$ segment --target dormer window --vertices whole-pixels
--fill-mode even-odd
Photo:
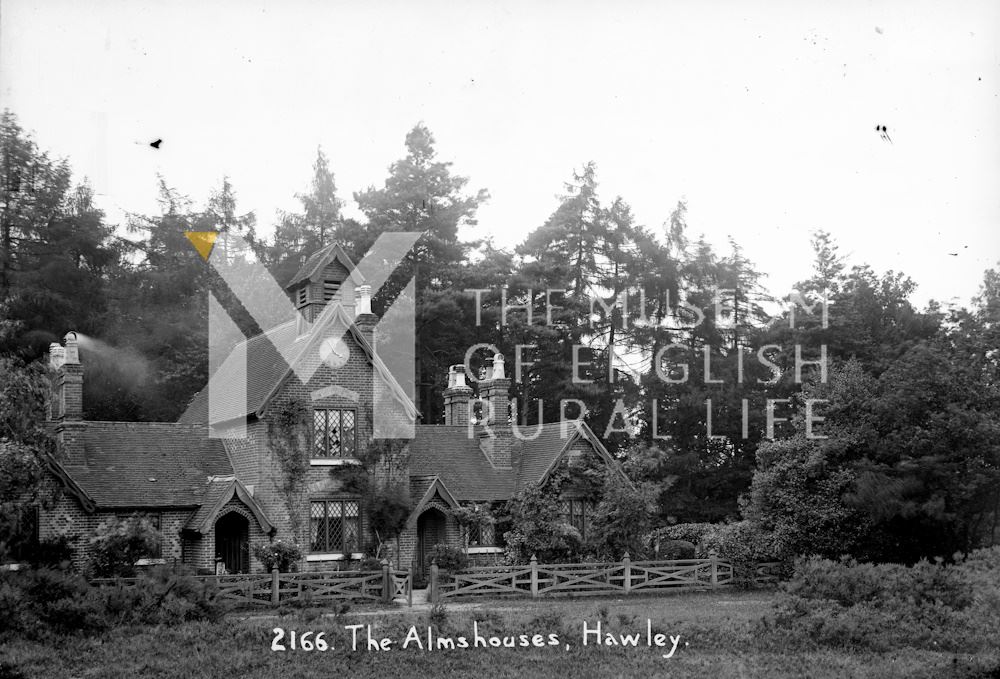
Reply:
[[[306,304],[307,300],[307,288],[308,287],[304,286],[298,289],[296,298],[297,306],[302,306]]]
[[[323,301],[328,303],[335,297],[340,287],[340,282],[335,280],[325,280],[323,286]]]

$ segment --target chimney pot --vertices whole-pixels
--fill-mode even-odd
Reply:
[[[372,314],[371,307],[371,286],[367,284],[363,284],[357,288],[358,295],[356,315],[359,316],[368,314]]]
[[[50,368],[57,370],[65,363],[65,349],[61,344],[54,342],[50,344],[49,355],[49,362]]]
[[[465,369],[463,364],[451,365],[449,372],[449,377],[448,388],[463,388],[467,386],[466,381]]]
[[[77,333],[73,332],[69,332],[65,335],[64,364],[79,364],[79,357],[77,337]]]

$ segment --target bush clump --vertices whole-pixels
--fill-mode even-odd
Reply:
[[[161,540],[160,534],[147,518],[136,515],[126,519],[107,520],[99,524],[89,541],[91,557],[88,569],[95,577],[133,577],[136,573],[136,563],[142,558],[155,552]]]
[[[69,571],[44,568],[4,572],[0,578],[0,609],[6,612],[0,619],[0,637],[18,636],[38,637],[99,632],[118,626],[138,624],[163,624],[170,625],[193,620],[219,620],[226,609],[218,599],[214,584],[198,580],[184,567],[160,566],[142,575],[133,583],[118,581],[109,585],[93,586],[80,575]]]
[[[713,530],[705,532],[702,536],[698,557],[705,558],[713,553],[732,564],[734,571],[734,583],[737,587],[748,588],[756,586],[756,570],[759,563],[780,561],[782,556],[774,535],[758,528],[755,524],[745,521],[716,525]]]
[[[696,544],[685,540],[667,540],[660,543],[659,548],[659,558],[669,560],[694,559],[696,551]]]
[[[836,561],[816,557],[797,560],[793,577],[783,587],[773,613],[759,622],[758,631],[796,646],[857,647],[880,651],[908,646],[970,652],[990,647],[1000,636],[1000,546],[958,558],[951,564],[923,561],[909,567],[896,564],[859,563],[850,558]]]
[[[303,555],[302,551],[297,545],[279,540],[276,540],[268,544],[258,544],[253,547],[253,556],[261,562],[267,572],[276,568],[281,572],[289,572],[296,563],[301,560]]]
[[[467,565],[467,556],[462,550],[445,544],[435,544],[426,559],[429,566],[431,562],[436,561],[440,572],[443,574],[451,574],[464,570]]]

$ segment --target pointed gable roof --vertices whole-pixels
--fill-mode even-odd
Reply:
[[[235,497],[241,501],[250,511],[257,521],[262,531],[266,534],[272,533],[275,529],[263,509],[244,485],[235,476],[211,477],[206,481],[207,489],[202,506],[189,518],[183,529],[207,535],[212,529],[218,516],[223,508]]]
[[[356,285],[361,285],[364,281],[354,264],[339,244],[333,243],[310,255],[300,269],[289,281],[285,286],[286,291],[304,281],[315,280],[321,270],[332,262],[337,261],[347,270],[349,276]]]
[[[415,497],[419,494],[419,499],[416,503],[407,521],[407,526],[411,528],[415,526],[419,516],[435,497],[439,497],[451,508],[459,508],[459,503],[438,475],[430,477],[411,477],[411,496]]]
[[[284,383],[294,375],[293,367],[287,363],[277,347],[281,347],[295,356],[291,364],[296,364],[306,356],[308,351],[318,351],[318,345],[326,336],[323,331],[336,323],[345,328],[361,349],[368,363],[373,366],[376,377],[384,381],[390,392],[403,407],[409,417],[416,419],[419,413],[412,401],[360,331],[352,322],[342,305],[334,303],[327,307],[305,339],[299,337],[294,320],[241,342],[246,346],[246,373],[236,363],[242,352],[233,351],[210,379],[209,384],[197,394],[179,421],[183,423],[208,423],[208,391],[217,389],[222,398],[234,399],[223,411],[233,413],[241,410],[236,398],[240,388],[239,382],[246,374],[246,412],[241,414],[260,417],[270,401],[280,390]]]
[[[566,421],[526,427],[521,431],[526,440],[514,440],[514,463],[510,469],[495,468],[479,445],[479,434],[483,431],[483,427],[473,427],[471,437],[467,426],[419,425],[415,428],[415,437],[410,445],[410,478],[438,478],[452,493],[458,502],[479,501],[501,501],[511,498],[518,491],[526,486],[544,481],[558,462],[579,442],[585,441],[607,465],[618,468],[613,458],[586,423],[579,421]],[[411,496],[416,497],[416,493],[411,480]]]

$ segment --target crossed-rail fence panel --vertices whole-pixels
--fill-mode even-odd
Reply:
[[[651,592],[682,588],[703,589],[731,585],[734,580],[734,568],[731,563],[714,558],[661,561],[630,561],[627,557],[619,563],[541,564],[534,560],[527,566],[507,566],[470,568],[454,573],[442,573],[433,565],[431,570],[430,600],[434,602],[457,597],[498,595],[538,597],[553,594],[592,595],[629,593],[633,591]],[[767,568],[777,564],[761,564],[755,571],[755,580],[762,584],[776,581]]]
[[[214,587],[216,596],[219,600],[243,606],[274,606],[294,601],[309,603],[323,603],[335,601],[392,601],[402,599],[412,606],[412,574],[407,571],[386,569],[381,571],[298,572],[294,573],[244,574],[189,576],[209,587]],[[90,581],[93,585],[101,587],[117,586],[134,587],[143,582],[138,578],[104,578]]]

